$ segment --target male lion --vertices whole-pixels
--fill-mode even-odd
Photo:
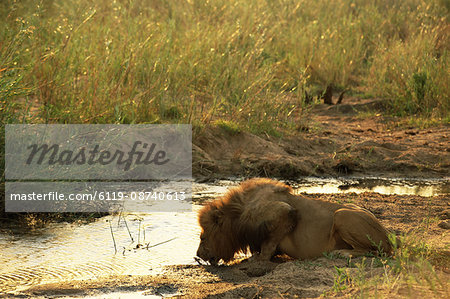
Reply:
[[[319,257],[325,252],[335,252],[345,256],[356,256],[381,250],[389,254],[392,249],[385,229],[371,212],[354,205],[345,205],[319,200],[309,199],[302,196],[293,194],[292,188],[280,182],[268,179],[258,178],[242,182],[240,186],[230,189],[223,198],[210,202],[199,211],[199,223],[202,229],[201,240],[197,253],[198,257],[215,265],[221,260],[228,262],[233,258],[235,253],[250,250],[256,260],[268,260],[277,252],[286,254],[292,257],[301,259]]]

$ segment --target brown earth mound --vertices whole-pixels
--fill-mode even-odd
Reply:
[[[220,128],[209,127],[194,135],[193,158],[193,171],[195,177],[262,176],[294,179],[299,176],[358,175],[365,175],[399,177],[439,177],[448,174],[450,167],[449,126],[443,125],[437,127],[425,129],[397,128],[390,126],[388,119],[373,111],[382,110],[382,101],[351,99],[345,104],[330,106],[324,104],[316,106],[311,112],[309,127],[293,135],[280,139],[268,136],[260,137],[247,132],[230,133]],[[359,116],[367,111],[372,111],[371,116]]]

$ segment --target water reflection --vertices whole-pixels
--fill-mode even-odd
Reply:
[[[293,188],[300,193],[323,193],[327,194],[344,193],[352,193],[375,192],[387,195],[391,194],[402,195],[417,195],[427,197],[448,194],[450,193],[450,178],[434,179],[414,179],[416,180],[399,178],[395,179],[373,178],[341,178],[337,179],[331,178],[306,178],[298,181],[290,182]]]
[[[124,217],[112,216],[104,217],[93,223],[79,226],[71,224],[54,224],[44,229],[37,230],[32,234],[22,233],[18,231],[0,234],[0,290],[17,289],[46,282],[51,282],[93,278],[106,275],[117,274],[137,275],[155,273],[164,265],[193,263],[198,243],[199,228],[197,224],[197,206],[189,212],[178,213],[172,212],[163,212],[148,214],[129,214]],[[114,237],[114,243],[111,234],[111,226]]]

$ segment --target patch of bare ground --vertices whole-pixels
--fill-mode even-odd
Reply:
[[[21,296],[46,297],[70,296],[75,297],[92,296],[107,297],[113,294],[170,296],[182,298],[297,298],[326,296],[331,297],[371,297],[394,298],[412,297],[431,298],[449,298],[450,264],[450,240],[449,231],[440,224],[450,219],[450,204],[448,196],[437,196],[430,198],[415,196],[381,195],[374,193],[353,194],[315,195],[304,195],[313,198],[320,198],[336,202],[357,204],[371,211],[390,230],[403,238],[405,247],[398,250],[396,254],[401,255],[390,259],[381,259],[377,257],[360,257],[352,259],[346,259],[327,254],[317,259],[307,260],[294,260],[284,257],[278,257],[269,262],[236,261],[233,265],[215,267],[207,265],[186,265],[166,267],[162,273],[157,275],[129,276],[116,276],[87,281],[74,281],[63,283],[39,285],[15,294]],[[427,251],[427,262],[420,258],[421,251]]]
[[[388,177],[436,177],[447,175],[450,167],[450,151],[448,144],[450,133],[449,126],[445,125],[424,129],[394,127],[390,124],[389,117],[382,117],[383,105],[380,100],[347,99],[344,104],[330,106],[324,104],[316,106],[310,113],[306,126],[299,126],[299,131],[293,135],[277,138],[269,136],[257,136],[247,132],[231,133],[219,128],[207,127],[194,135],[193,166],[194,176],[201,177],[252,176],[265,176],[291,179],[300,176],[321,175],[370,175]]]

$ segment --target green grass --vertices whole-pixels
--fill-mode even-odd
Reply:
[[[390,298],[399,296],[410,298],[420,297],[427,298],[445,298],[449,292],[448,276],[441,271],[449,266],[450,260],[447,252],[448,248],[442,248],[442,240],[437,239],[433,241],[438,244],[438,248],[429,240],[423,240],[427,237],[429,228],[425,220],[417,229],[398,238],[402,245],[397,243],[395,235],[391,239],[395,245],[394,254],[389,256],[364,257],[355,261],[348,260],[349,267],[335,267],[336,272],[333,287],[324,295],[341,295],[345,294],[360,298]]]
[[[281,128],[295,128],[295,119],[305,110],[304,91],[316,94],[331,83],[338,89],[347,89],[388,99],[393,114],[404,116],[417,114],[448,119],[449,104],[448,1],[392,0],[371,1],[367,0],[301,1],[214,0],[210,1],[121,0],[111,1],[64,0],[18,1],[7,0],[0,2],[0,97],[2,122],[81,123],[209,123],[219,119],[233,122],[253,132],[275,134]]]
[[[235,135],[241,132],[239,125],[232,121],[228,121],[220,119],[219,119],[214,122],[214,125],[218,127],[232,135]]]

